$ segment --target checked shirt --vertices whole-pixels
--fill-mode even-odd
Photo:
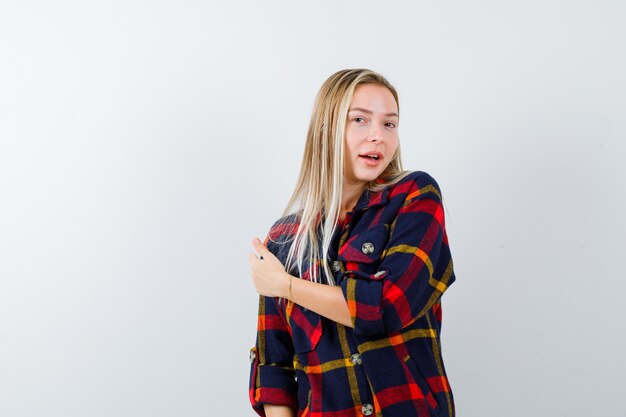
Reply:
[[[256,344],[250,351],[251,366],[249,392],[252,408],[264,417],[263,403],[287,405],[295,410],[298,417],[342,417],[365,416],[400,417],[455,416],[454,400],[443,362],[440,336],[442,315],[441,296],[455,280],[451,255],[446,232],[441,192],[435,179],[424,171],[414,171],[397,183],[375,193],[366,190],[338,228],[328,254],[335,281],[341,288],[350,311],[353,328],[339,324],[291,302],[279,302],[277,298],[260,296]],[[264,242],[268,248],[284,265],[290,240],[297,227],[297,217],[293,214],[276,221]],[[309,280],[311,271],[305,270],[300,278]],[[324,269],[316,265],[323,278]]]

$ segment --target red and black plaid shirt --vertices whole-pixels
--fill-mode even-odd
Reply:
[[[338,229],[329,253],[330,266],[347,302],[354,328],[346,327],[293,303],[279,303],[276,298],[260,296],[256,345],[250,351],[251,367],[249,391],[253,409],[264,417],[263,403],[291,406],[299,416],[351,417],[356,416],[454,416],[454,401],[444,367],[440,340],[441,318],[441,295],[456,280],[446,233],[441,192],[435,179],[423,171],[415,171],[396,184],[376,193],[365,191]],[[296,216],[292,215],[279,220],[272,227],[264,244],[285,264],[288,245],[274,242],[290,241]],[[301,278],[309,279],[308,269]],[[317,266],[323,278],[323,269]]]

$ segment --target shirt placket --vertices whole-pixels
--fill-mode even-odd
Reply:
[[[356,407],[362,416],[369,416],[374,414],[375,410],[373,404],[369,383],[362,367],[362,358],[359,352],[349,351],[349,360],[354,368],[355,385],[351,387],[351,394]],[[339,225],[333,237],[329,252],[331,263],[331,268],[335,278],[341,275],[342,268],[344,267],[338,259],[338,250],[344,245],[348,238],[355,211],[347,212],[344,219]],[[342,343],[342,349],[346,354],[351,347],[356,345],[352,340],[348,342],[351,337],[351,333],[348,328],[342,326],[338,326],[339,339],[345,339]]]
[[[345,267],[338,259],[338,251],[345,243],[351,229],[352,220],[354,219],[355,210],[347,212],[343,221],[339,223],[332,240],[329,250],[329,256],[330,268],[336,283],[338,284],[337,278]]]

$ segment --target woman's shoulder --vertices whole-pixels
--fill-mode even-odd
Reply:
[[[268,232],[268,238],[270,242],[280,244],[285,243],[290,240],[296,233],[299,225],[300,217],[297,213],[292,213],[279,218],[273,223]]]
[[[421,170],[414,170],[412,171],[408,171],[408,173],[402,181],[413,181],[419,184],[425,184],[432,183],[436,182],[435,178],[428,172]]]
[[[421,195],[426,192],[432,192],[440,196],[441,192],[439,185],[435,178],[428,172],[420,170],[415,170],[413,171],[408,171],[403,178],[394,185],[391,191],[392,195],[395,195],[405,193],[413,193],[418,189]]]
[[[299,225],[299,217],[297,213],[293,213],[284,216],[275,221],[269,229],[265,242],[267,248],[283,262],[289,249],[290,244],[292,243]]]

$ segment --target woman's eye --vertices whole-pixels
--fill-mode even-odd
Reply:
[[[385,124],[388,126],[386,127],[394,128],[396,127],[395,123],[389,122]]]
[[[356,117],[355,116],[354,121],[359,122],[363,121],[365,119],[361,117]]]

